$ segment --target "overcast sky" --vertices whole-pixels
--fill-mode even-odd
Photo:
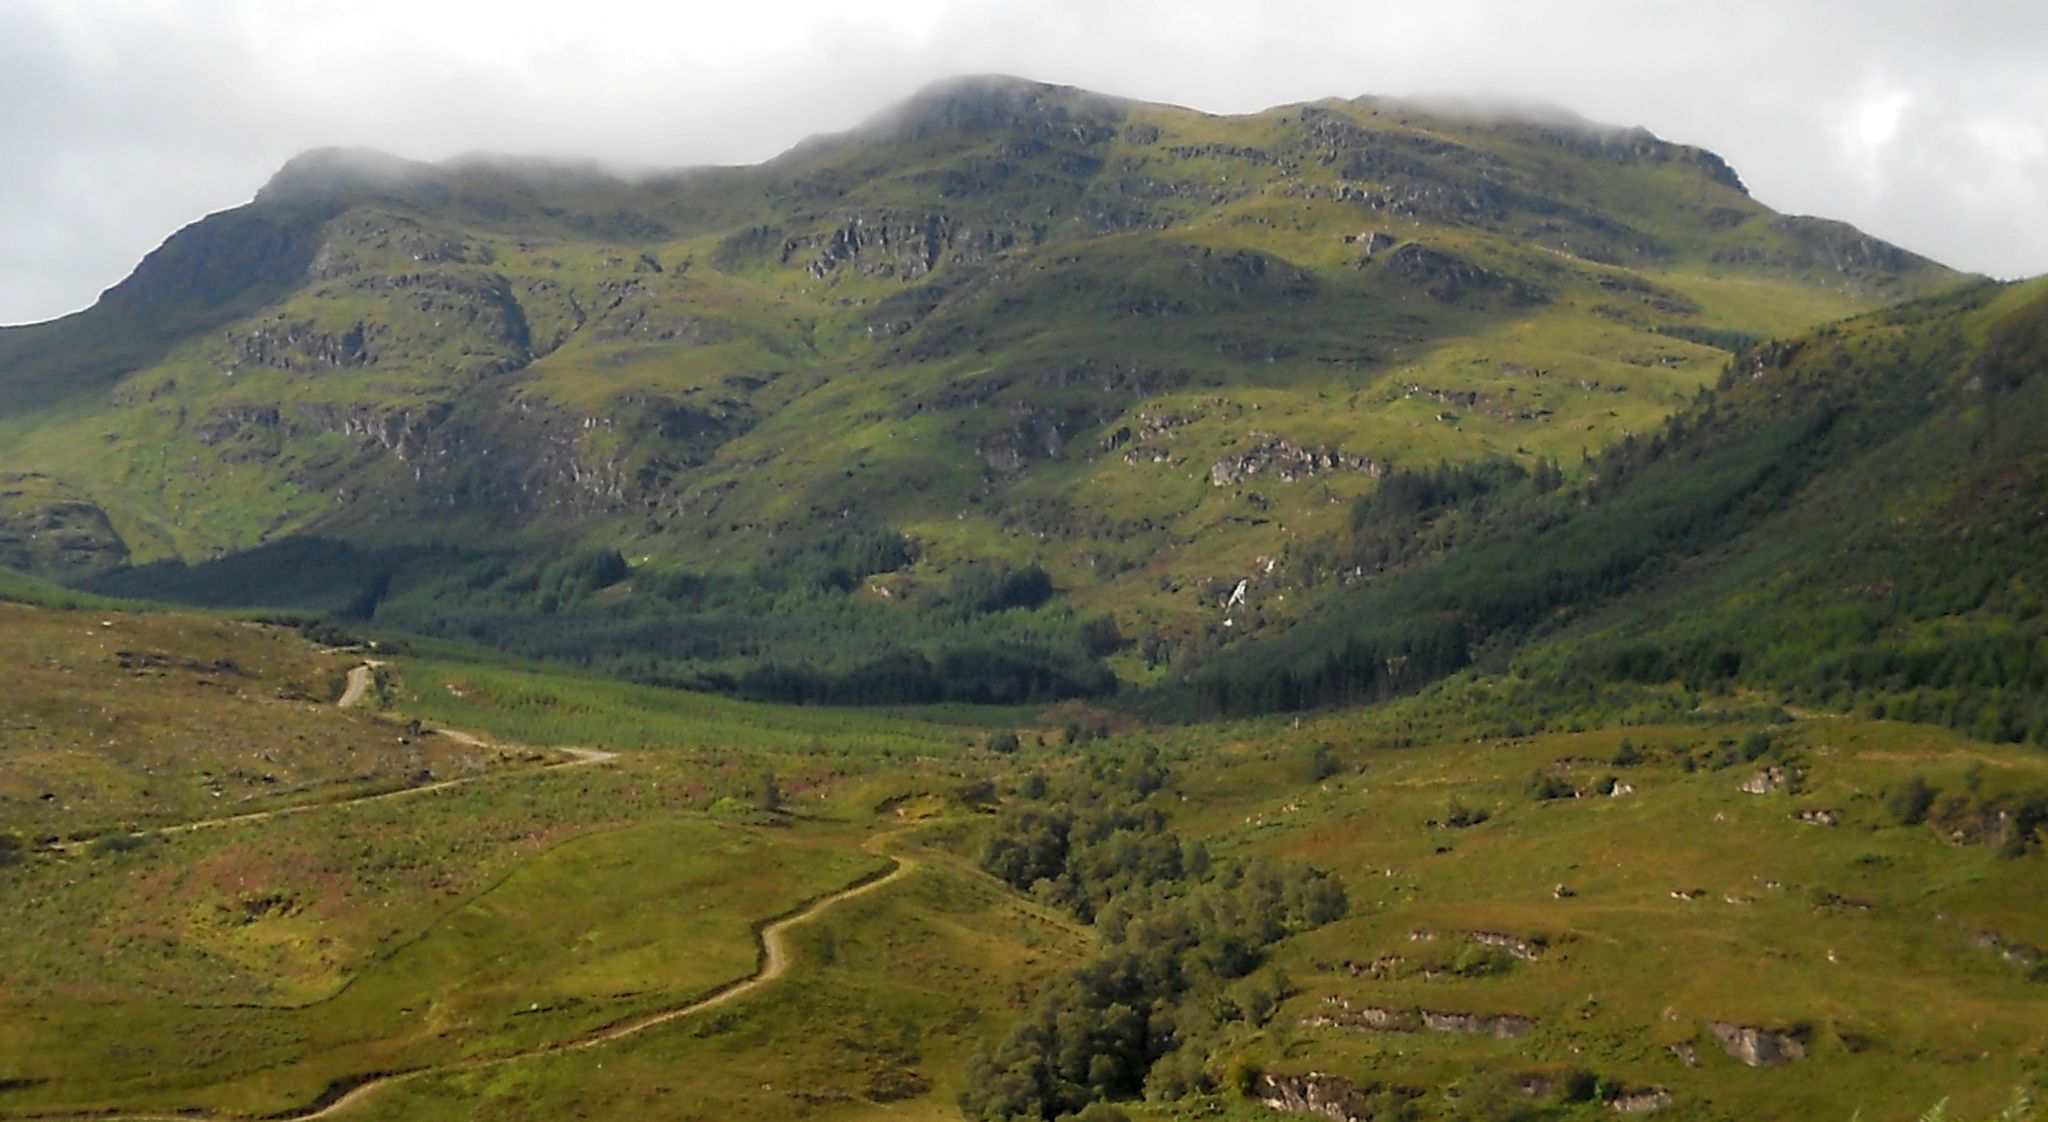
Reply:
[[[427,160],[475,150],[589,156],[647,165],[754,162],[811,133],[842,129],[937,77],[997,71],[1226,113],[1327,96],[1466,94],[1536,100],[1721,152],[1761,200],[1784,211],[1832,216],[1958,267],[2008,276],[2048,273],[2048,4],[2037,0],[1290,0],[719,0],[0,0],[0,323],[35,321],[84,307],[180,225],[247,200],[281,162],[310,146],[364,145]]]

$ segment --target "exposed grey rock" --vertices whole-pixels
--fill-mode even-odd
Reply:
[[[1787,769],[1781,766],[1771,766],[1760,770],[1740,785],[1740,790],[1746,793],[1758,795],[1767,795],[1784,789],[1790,781],[1790,775]]]
[[[1780,1066],[1805,1059],[1808,1047],[1798,1035],[1785,1031],[1716,1021],[1708,1023],[1710,1030],[1730,1056],[1751,1067],[1767,1067]]]
[[[0,474],[0,567],[29,573],[55,575],[97,571],[117,566],[127,561],[129,552],[124,539],[113,527],[104,510],[81,493],[36,473]]]
[[[253,329],[245,333],[229,333],[227,340],[237,365],[263,366],[286,370],[331,369],[366,366],[376,361],[371,342],[373,333],[383,334],[383,328],[373,328],[360,321],[342,332],[321,332],[308,322],[282,323]]]
[[[1506,950],[1517,958],[1533,961],[1541,957],[1547,947],[1547,940],[1541,937],[1526,937],[1500,932],[1477,930],[1465,933],[1467,940]]]
[[[492,264],[497,257],[488,245],[452,236],[445,231],[430,230],[413,218],[381,210],[359,209],[346,213],[329,225],[324,239],[307,270],[307,278],[317,282],[352,276],[361,272],[386,268],[393,257],[421,264]]]
[[[1514,1014],[1492,1014],[1422,1009],[1400,1009],[1378,1006],[1354,1006],[1342,998],[1325,999],[1333,1011],[1304,1017],[1303,1024],[1314,1027],[1329,1027],[1361,1032],[1413,1032],[1421,1030],[1468,1035],[1489,1035],[1501,1040],[1523,1035],[1535,1027],[1534,1018]]]
[[[1467,305],[1498,300],[1512,307],[1527,307],[1548,303],[1547,293],[1517,278],[1487,269],[1453,253],[1410,242],[1391,253],[1386,259],[1395,273],[1439,302],[1456,305]]]
[[[1324,1000],[1332,1008],[1332,1012],[1311,1015],[1303,1020],[1303,1024],[1318,1027],[1331,1027],[1354,1031],[1393,1032],[1415,1032],[1422,1026],[1417,1012],[1370,1005],[1356,1006],[1341,998],[1331,997]]]
[[[1369,233],[1347,236],[1346,240],[1359,246],[1360,253],[1355,267],[1362,268],[1371,263],[1375,256],[1397,245],[1397,239],[1391,234],[1377,230]]]
[[[1983,930],[1970,937],[1970,943],[1973,947],[1995,951],[2002,960],[2012,965],[2030,969],[2048,961],[2048,952],[2036,947],[2007,940],[1994,931]]]
[[[1370,458],[1351,454],[1335,449],[1313,450],[1284,439],[1254,432],[1253,438],[1262,441],[1252,448],[1217,461],[1210,469],[1210,481],[1215,487],[1234,486],[1249,477],[1268,472],[1281,482],[1293,482],[1325,471],[1353,471],[1377,477],[1384,473],[1384,467]]]
[[[973,245],[974,234],[945,213],[935,212],[903,216],[884,211],[871,214],[855,213],[830,230],[790,237],[781,246],[780,263],[800,267],[820,280],[845,265],[864,275],[905,280],[921,278],[932,271],[958,241]],[[1016,240],[1014,232],[999,235],[993,249],[1005,248]]]
[[[1317,1072],[1300,1074],[1264,1073],[1253,1087],[1253,1097],[1269,1108],[1277,1111],[1312,1115],[1334,1122],[1365,1122],[1375,1116],[1388,1099],[1402,1100],[1416,1098],[1416,1092],[1404,1088],[1375,1085],[1362,1087],[1350,1080]]]
[[[1466,1012],[1421,1010],[1420,1015],[1424,1025],[1429,1030],[1438,1032],[1492,1036],[1498,1039],[1508,1039],[1522,1035],[1534,1028],[1536,1022],[1533,1018],[1512,1014],[1478,1014]]]
[[[1664,1088],[1645,1088],[1623,1092],[1608,1102],[1610,1109],[1623,1113],[1639,1113],[1657,1111],[1670,1105],[1673,1100],[1672,1094]]]

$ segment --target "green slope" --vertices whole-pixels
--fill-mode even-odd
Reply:
[[[1714,377],[1734,341],[1792,331],[1960,282],[1955,274],[1843,226],[1771,213],[1711,153],[1577,120],[1478,118],[1370,98],[1223,117],[993,77],[938,86],[849,134],[813,140],[764,165],[620,177],[591,166],[483,157],[429,166],[364,152],[320,151],[293,161],[249,204],[182,231],[87,314],[0,335],[0,470],[40,481],[0,511],[0,528],[36,543],[46,521],[66,532],[6,560],[59,576],[126,561],[196,561],[298,539],[342,539],[371,548],[436,545],[542,560],[595,546],[656,568],[725,573],[785,564],[827,534],[886,527],[911,539],[918,559],[865,593],[912,605],[970,562],[1043,565],[1076,615],[1111,614],[1132,643],[1117,668],[1138,679],[1207,646],[1230,582],[1279,574],[1288,556],[1341,534],[1346,508],[1392,467],[1496,458],[1567,463],[1658,423]],[[1269,599],[1260,616],[1280,622],[1300,609]],[[695,675],[713,667],[688,658],[659,672]]]
[[[2048,442],[2048,287],[2040,283],[1983,285],[1852,320],[1746,352],[1712,389],[1650,439],[1628,441],[1591,464],[1584,484],[1546,495],[1525,479],[1388,520],[1366,510],[1361,537],[1383,527],[1450,545],[1397,562],[1378,578],[1336,595],[1330,615],[1272,643],[1220,660],[1203,681],[1210,702],[1232,712],[1383,696],[1467,666],[1506,672],[1563,698],[1622,683],[1670,691],[1674,705],[1748,686],[1828,710],[1855,709],[1959,726],[1987,739],[2048,742],[2042,596],[2048,552]]]

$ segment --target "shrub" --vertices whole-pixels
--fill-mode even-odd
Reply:
[[[1891,816],[1896,823],[1902,826],[1918,825],[1925,821],[1939,792],[1916,774],[1890,793],[1887,804]]]
[[[1537,801],[1547,801],[1575,796],[1576,792],[1570,785],[1560,778],[1542,770],[1538,770],[1530,775],[1524,786],[1525,793],[1531,798]]]
[[[136,834],[113,834],[96,839],[91,843],[90,850],[95,856],[118,855],[133,852],[147,846],[152,839],[150,835]]]
[[[1114,619],[1108,616],[1098,616],[1090,619],[1081,625],[1078,638],[1083,649],[1093,657],[1103,657],[1117,652],[1127,646],[1127,641],[1120,631]]]
[[[1465,828],[1482,824],[1490,818],[1490,813],[1482,808],[1470,807],[1454,795],[1448,800],[1444,821],[1444,825],[1455,828]]]
[[[1341,768],[1333,755],[1331,747],[1328,743],[1319,743],[1311,750],[1307,768],[1308,779],[1312,782],[1318,782],[1336,774]]]
[[[1240,1058],[1233,1061],[1227,1071],[1225,1082],[1230,1089],[1240,1096],[1247,1098],[1253,1097],[1264,1074],[1262,1066],[1246,1059]]]
[[[1516,965],[1515,957],[1495,947],[1475,944],[1462,947],[1449,965],[1450,971],[1464,978],[1482,978],[1502,975],[1511,971]]]
[[[1124,1110],[1107,1102],[1097,1101],[1086,1105],[1077,1113],[1071,1116],[1075,1122],[1130,1122],[1129,1115]]]
[[[755,808],[764,811],[779,811],[783,805],[783,796],[776,776],[771,770],[763,769],[756,775],[749,792],[749,800]]]

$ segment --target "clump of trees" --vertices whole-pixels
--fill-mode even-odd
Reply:
[[[306,619],[323,612],[349,622],[460,640],[647,684],[697,689],[793,704],[882,705],[939,703],[1026,704],[1113,693],[1117,680],[1102,660],[1126,645],[1112,617],[1079,615],[1061,601],[1050,574],[1037,564],[972,563],[958,566],[943,585],[910,586],[886,599],[865,594],[871,578],[899,571],[920,560],[916,543],[890,527],[869,524],[776,544],[768,561],[751,567],[696,571],[630,563],[616,548],[591,548],[549,556],[440,547],[368,548],[301,538],[196,566],[176,563],[138,567],[106,578],[105,591],[216,606],[262,606]]]
[[[1911,776],[1886,794],[1886,809],[1893,822],[1904,827],[1929,823],[1952,838],[1997,846],[2001,857],[2020,858],[2041,844],[2043,831],[2048,829],[2048,791],[2033,788],[1984,792],[1982,769],[1974,769],[1964,779],[1963,790],[1943,796],[1943,791],[1918,775]]]
[[[1940,790],[1916,774],[1890,792],[1887,799],[1887,808],[1894,821],[1899,825],[1908,826],[1924,823]]]
[[[1042,793],[1003,812],[980,857],[984,868],[1007,883],[1093,923],[1103,940],[1099,956],[1047,983],[1026,1017],[995,1048],[972,1059],[961,1106],[976,1119],[1052,1119],[1096,1109],[1094,1104],[1146,1094],[1167,1099],[1213,1085],[1202,1041],[1232,1022],[1264,1023],[1289,993],[1286,981],[1264,966],[1266,949],[1284,937],[1340,918],[1348,906],[1341,886],[1324,873],[1300,864],[1214,860],[1203,846],[1177,837],[1152,799],[1170,780],[1155,751],[1141,748],[1034,789]]]
[[[2036,574],[2048,532],[2018,484],[1988,490],[1966,481],[2017,449],[2022,412],[1996,426],[2000,408],[2028,409],[2013,395],[2043,354],[2048,318],[2039,302],[1999,322],[1982,348],[1970,347],[1955,308],[1935,312],[1890,342],[1852,331],[1746,352],[1741,369],[1772,372],[1761,386],[1731,365],[1721,382],[1656,430],[1589,456],[1565,483],[1549,466],[1487,463],[1392,471],[1353,507],[1350,536],[1290,552],[1288,568],[1306,584],[1341,576],[1353,586],[1333,595],[1318,618],[1277,639],[1225,648],[1188,673],[1199,704],[1224,716],[1371,702],[1413,691],[1471,666],[1494,671],[1519,651],[1537,656],[1522,667],[1548,697],[1589,696],[1633,686],[1692,694],[1763,690],[1798,704],[1956,728],[1981,739],[2048,745],[2048,622]],[[1846,519],[1847,535],[1785,525],[1782,534],[1756,534],[1823,478],[1837,481],[1829,503],[1882,507],[1891,474],[1962,488],[1950,517]],[[1787,575],[1771,595],[1718,611],[1676,611],[1678,591],[1655,582],[1686,565],[1710,588],[1719,565],[1698,563],[1730,542],[1773,560]],[[1872,451],[1916,432],[1934,436],[1926,404],[1960,381],[1992,399],[1982,437],[1950,424],[1935,443],[1896,443],[1898,463],[1873,463]],[[1530,644],[1598,610],[1621,622],[1556,651]]]
[[[1562,778],[1547,771],[1540,769],[1531,773],[1524,783],[1524,790],[1528,797],[1539,802],[1576,797],[1577,793],[1576,789]]]
[[[1017,608],[1027,609],[1036,608],[1052,598],[1055,590],[1050,575],[1037,564],[1017,568],[1003,566],[971,565],[957,571],[948,581],[946,598],[963,617]]]

